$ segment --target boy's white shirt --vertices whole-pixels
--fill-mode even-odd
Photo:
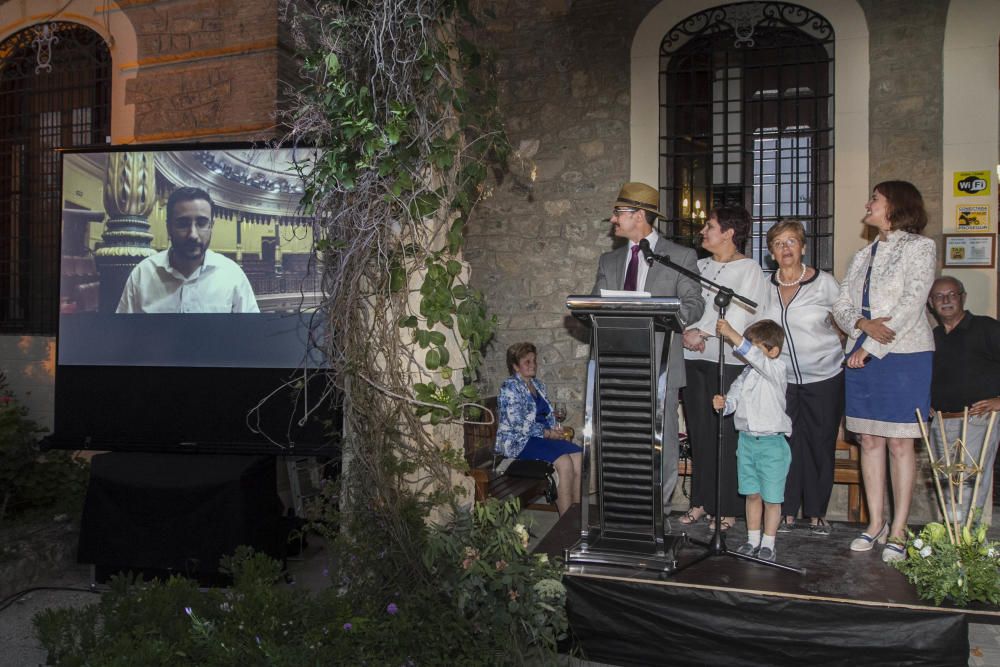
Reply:
[[[746,339],[741,339],[740,345],[734,347],[734,351],[749,364],[733,383],[726,396],[724,415],[734,414],[734,423],[737,430],[756,436],[782,433],[788,436],[792,431],[792,423],[786,412],[786,391],[787,387],[786,364],[780,357],[772,359]]]

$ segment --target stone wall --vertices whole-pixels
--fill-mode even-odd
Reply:
[[[928,235],[940,238],[942,217],[943,97],[943,69],[942,50],[949,0],[860,0],[869,24],[870,46],[870,171],[872,184],[889,179],[909,180],[923,193],[929,217]]]
[[[135,105],[135,135],[141,141],[222,137],[263,137],[273,132],[279,81],[278,72],[279,53],[277,0],[257,0],[250,2],[235,0],[190,0],[165,3],[135,3],[123,9],[136,30],[138,46],[138,74],[126,87],[126,103]]]
[[[599,1],[538,3],[532,0],[490,0],[498,20],[490,21],[478,37],[484,49],[495,52],[502,110],[512,145],[517,151],[508,174],[476,212],[468,233],[466,257],[472,266],[472,283],[485,291],[490,307],[500,318],[500,330],[489,351],[482,379],[483,391],[494,395],[507,372],[504,359],[507,346],[526,339],[538,345],[542,379],[549,385],[551,396],[571,404],[568,423],[579,426],[585,361],[588,353],[587,334],[566,314],[565,296],[574,293],[589,293],[594,283],[598,256],[613,247],[608,218],[619,187],[628,177],[629,125],[629,41],[641,17],[655,2],[608,3]]]

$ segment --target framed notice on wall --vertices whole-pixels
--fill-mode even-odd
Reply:
[[[995,264],[995,236],[991,234],[943,234],[944,244],[944,266],[960,268],[993,268]]]

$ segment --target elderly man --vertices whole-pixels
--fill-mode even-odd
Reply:
[[[143,260],[130,273],[117,308],[117,313],[258,313],[259,308],[250,283],[240,266],[230,259],[209,249],[214,223],[212,211],[213,203],[208,193],[198,188],[180,187],[170,195],[166,208],[166,225],[170,243],[169,248]]]
[[[642,183],[626,183],[621,189],[613,208],[611,220],[614,236],[628,240],[625,244],[600,256],[597,277],[592,293],[599,294],[601,289],[635,291],[643,291],[657,297],[678,297],[681,302],[679,315],[683,325],[698,321],[706,307],[697,282],[659,263],[647,264],[640,251],[639,242],[646,238],[655,254],[669,256],[673,262],[697,273],[697,257],[694,250],[680,246],[659,236],[654,227],[657,218],[662,216],[658,210],[659,194],[655,188]],[[663,438],[663,477],[662,482],[664,514],[669,514],[672,494],[677,481],[678,453],[678,392],[686,383],[681,335],[673,336],[669,354]]]
[[[931,399],[932,410],[942,412],[945,434],[948,444],[953,445],[962,436],[963,410],[968,406],[969,418],[965,443],[967,452],[962,461],[967,465],[978,464],[991,414],[1000,410],[1000,322],[990,317],[974,315],[964,309],[966,294],[962,282],[952,277],[943,276],[933,283],[929,297],[929,305],[941,324],[934,329],[935,345]],[[1000,437],[1000,417],[991,434],[975,504],[971,506],[974,479],[966,480],[958,516],[950,519],[964,520],[971,508],[983,509],[992,484],[992,471]],[[930,429],[936,457],[941,457],[943,453],[939,423],[933,423]]]

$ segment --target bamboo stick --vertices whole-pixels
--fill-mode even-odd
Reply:
[[[970,505],[970,510],[966,519],[966,526],[971,528],[971,524],[974,514],[976,499],[983,474],[983,469],[987,452],[988,445],[990,441],[992,431],[997,414],[997,411],[991,411],[991,415],[987,430],[981,449],[977,473]]]
[[[959,508],[964,508],[964,490],[965,484],[964,465],[964,461],[968,452],[967,440],[968,422],[968,406],[963,408],[963,420],[961,440],[961,449],[958,451],[962,453],[961,461],[956,462],[959,467],[959,473],[963,475],[960,479],[958,501]]]
[[[933,468],[936,461],[931,445],[928,432],[920,410],[918,408],[916,411],[921,432],[932,466],[932,474],[936,488],[939,503],[950,542],[955,544],[948,518],[946,505],[938,473]]]
[[[946,514],[944,518],[946,524],[953,524],[955,536],[960,533],[955,504],[954,482],[951,468],[950,445],[944,427],[944,418],[940,410],[938,413],[938,419],[942,445],[945,459],[949,492],[948,496],[951,512],[950,516]],[[957,542],[952,543],[957,545]]]

